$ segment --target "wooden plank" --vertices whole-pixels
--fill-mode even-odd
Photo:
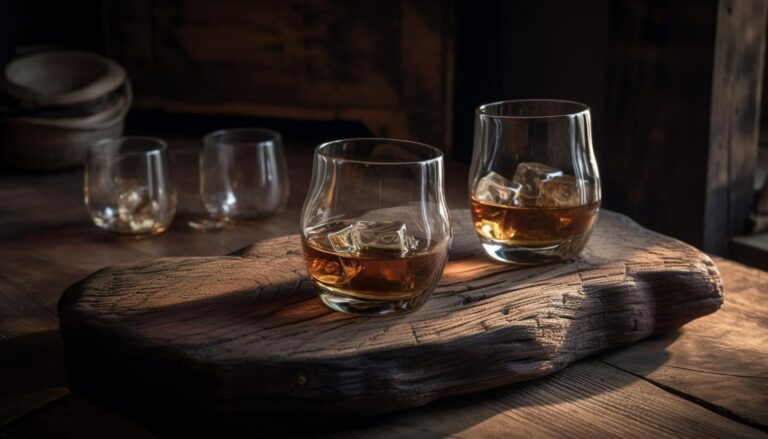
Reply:
[[[42,267],[50,268],[53,264],[39,260],[29,267],[34,271],[25,273],[15,272],[12,278],[6,275],[0,276],[0,360],[0,396],[9,398],[42,389],[68,385],[63,362],[63,348],[54,307],[55,297],[38,297],[32,281],[37,277],[35,273],[45,271]],[[155,436],[125,417],[86,401],[79,396],[72,395],[23,416],[3,428],[0,437],[30,437],[90,438],[119,437],[149,438]],[[69,275],[53,270],[46,278],[56,284]],[[4,273],[10,259],[5,252],[0,258],[3,262]]]
[[[96,404],[76,394],[71,394],[17,420],[2,430],[0,434],[5,437],[24,438],[99,439],[107,438],[122,439],[146,438],[150,439],[159,437],[123,415],[117,413],[110,409]]]
[[[438,437],[473,438],[477,437],[494,438],[568,437],[573,438],[618,437],[644,437],[663,438],[696,437],[706,438],[767,437],[759,431],[726,419],[684,399],[675,396],[645,381],[594,360],[586,360],[548,377],[471,396],[439,402],[419,410],[403,412],[378,419],[374,425],[353,426],[327,436],[343,438]]]
[[[764,297],[768,288],[768,272],[752,269],[724,259],[717,259],[717,266],[723,274],[724,286],[727,292],[724,306],[718,313],[690,323],[678,332],[656,339],[647,341],[600,357],[603,361],[671,389],[690,398],[716,408],[718,412],[768,431],[768,319],[768,305]]]
[[[729,254],[730,238],[745,232],[754,194],[754,167],[757,160],[759,128],[759,117],[766,34],[766,12],[768,8],[768,0],[719,0],[712,83],[710,133],[706,187],[706,202],[704,216],[704,235],[703,248],[707,251],[725,256]]]
[[[58,330],[58,322],[53,308],[37,302],[3,276],[0,280],[0,359],[0,397],[6,397],[37,390],[41,388],[62,386],[65,382],[62,357],[63,352],[61,340]],[[40,361],[41,354],[45,354],[49,361]]]
[[[722,293],[717,272],[709,258],[687,245],[641,228],[625,217],[604,210],[582,257],[556,264],[522,269],[490,260],[479,245],[468,210],[452,211],[455,242],[437,291],[419,312],[391,319],[362,318],[333,312],[321,305],[306,275],[297,234],[262,242],[234,256],[195,258],[167,258],[107,268],[70,287],[61,298],[59,313],[70,366],[77,384],[103,398],[120,400],[153,413],[160,405],[178,407],[228,422],[228,418],[266,412],[345,415],[384,412],[421,405],[443,397],[465,394],[546,375],[586,356],[670,330],[719,308]]]
[[[70,393],[69,389],[61,387],[54,387],[12,396],[10,397],[0,398],[0,429],[25,415],[66,396]]]

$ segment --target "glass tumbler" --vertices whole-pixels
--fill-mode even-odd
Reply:
[[[150,137],[123,137],[101,140],[90,147],[86,154],[84,192],[85,204],[95,224],[108,231],[123,235],[151,236],[165,231],[173,220],[176,210],[176,194],[172,183],[168,160],[167,145],[163,140]]]
[[[582,103],[554,100],[518,100],[492,103],[480,106],[476,111],[473,155],[469,180],[471,208],[476,230],[488,255],[499,261],[521,264],[536,264],[557,261],[578,255],[588,241],[599,210],[601,195],[600,179],[596,160],[593,152],[589,108]]]
[[[215,218],[225,220],[243,220],[263,218],[280,212],[285,208],[289,193],[289,184],[281,137],[279,133],[270,130],[244,128],[219,130],[205,136],[203,152],[200,157],[200,195],[208,213]]]
[[[415,310],[423,304],[437,285],[447,258],[451,235],[450,223],[444,193],[442,151],[429,145],[400,140],[365,138],[332,141],[316,147],[311,183],[303,208],[300,222],[304,255],[309,276],[319,292],[320,299],[331,309],[355,314],[380,315],[403,313]]]

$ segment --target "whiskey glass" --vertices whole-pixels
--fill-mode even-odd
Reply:
[[[445,200],[443,176],[443,156],[440,150],[432,146],[403,140],[364,138],[332,141],[318,146],[315,151],[311,183],[303,208],[300,222],[303,250],[309,276],[316,287],[323,303],[332,309],[353,314],[380,315],[404,313],[418,309],[427,299],[437,285],[448,256],[451,233],[449,216]]]
[[[257,219],[272,216],[284,210],[289,196],[289,184],[281,135],[273,130],[251,128],[221,130],[210,133],[204,137],[204,144],[199,163],[200,181],[200,195],[208,213],[214,218],[227,221]]]
[[[84,194],[85,204],[94,222],[98,227],[117,234],[140,236],[151,236],[166,231],[175,216],[177,202],[168,162],[167,144],[161,139],[149,137],[121,137],[113,139],[105,139],[97,142],[87,149],[85,167]]]
[[[578,102],[555,100],[516,100],[496,102],[480,106],[476,111],[474,145],[469,181],[471,211],[477,233],[487,254],[496,260],[523,265],[553,262],[577,256],[587,243],[598,214],[601,198],[600,176],[593,150],[589,107]]]

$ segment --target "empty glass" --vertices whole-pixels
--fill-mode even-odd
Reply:
[[[200,195],[207,210],[212,217],[225,220],[237,220],[262,218],[276,214],[285,208],[289,193],[289,183],[280,133],[264,129],[228,129],[214,132],[204,136],[204,148],[200,158]]]
[[[148,137],[123,137],[102,140],[89,147],[86,156],[84,191],[85,203],[95,224],[108,231],[120,234],[146,236],[154,235],[165,231],[172,221],[176,210],[176,197],[171,178],[168,162],[167,144],[160,139]]]
[[[414,311],[425,302],[437,284],[446,261],[451,237],[449,217],[444,196],[442,151],[431,146],[408,141],[385,139],[348,139],[326,143],[316,147],[311,184],[304,205],[300,222],[304,255],[309,275],[319,292],[321,300],[332,309],[355,314],[380,315]]]
[[[577,102],[551,100],[519,100],[498,102],[480,106],[476,112],[474,147],[469,182],[472,214],[477,232],[487,253],[497,260],[521,264],[546,263],[578,255],[586,244],[598,213],[601,197],[600,179],[592,145],[589,107]]]

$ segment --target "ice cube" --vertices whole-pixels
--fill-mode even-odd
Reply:
[[[358,250],[354,243],[351,233],[355,225],[344,221],[338,221],[323,224],[307,229],[304,232],[308,244],[316,249],[331,253],[325,257],[312,259],[310,271],[316,279],[327,284],[337,286],[343,286],[353,279],[362,270],[363,261],[358,258]]]
[[[584,204],[581,199],[581,190],[584,186],[584,181],[580,182],[576,177],[568,175],[563,175],[542,182],[540,188],[540,194],[537,200],[537,206],[544,207],[576,207]]]
[[[513,182],[495,172],[491,172],[479,180],[474,191],[474,198],[481,201],[504,205],[519,205],[519,201],[518,196],[522,187],[519,183]]]
[[[512,181],[521,185],[520,196],[527,198],[535,198],[539,196],[542,182],[564,175],[562,171],[558,169],[539,163],[533,162],[524,162],[518,164],[517,168]]]
[[[331,232],[327,234],[327,238],[333,250],[338,253],[346,253],[355,254],[359,252],[359,249],[353,237],[354,224],[349,224],[337,230]]]
[[[351,232],[354,226],[353,224],[345,221],[334,221],[305,229],[306,240],[313,246],[330,252],[347,253],[352,253],[356,252],[351,237]]]
[[[134,231],[139,231],[152,228],[156,222],[159,209],[158,203],[152,199],[149,188],[144,186],[135,186],[122,191],[118,197],[118,217],[120,221]]]
[[[397,252],[401,257],[405,257],[408,253],[416,249],[418,245],[418,240],[414,237],[409,235],[404,221],[357,221],[352,232],[352,237],[356,246],[361,252],[368,251],[377,251]]]
[[[350,282],[362,270],[363,264],[362,260],[349,255],[343,256],[337,254],[330,258],[313,258],[310,262],[310,271],[315,278],[324,283],[336,286],[342,286]]]
[[[348,283],[358,275],[362,268],[363,264],[362,260],[348,256],[346,257],[337,255],[332,259],[315,258],[311,262],[312,265],[310,270],[315,278],[324,283],[336,286],[342,286]]]

